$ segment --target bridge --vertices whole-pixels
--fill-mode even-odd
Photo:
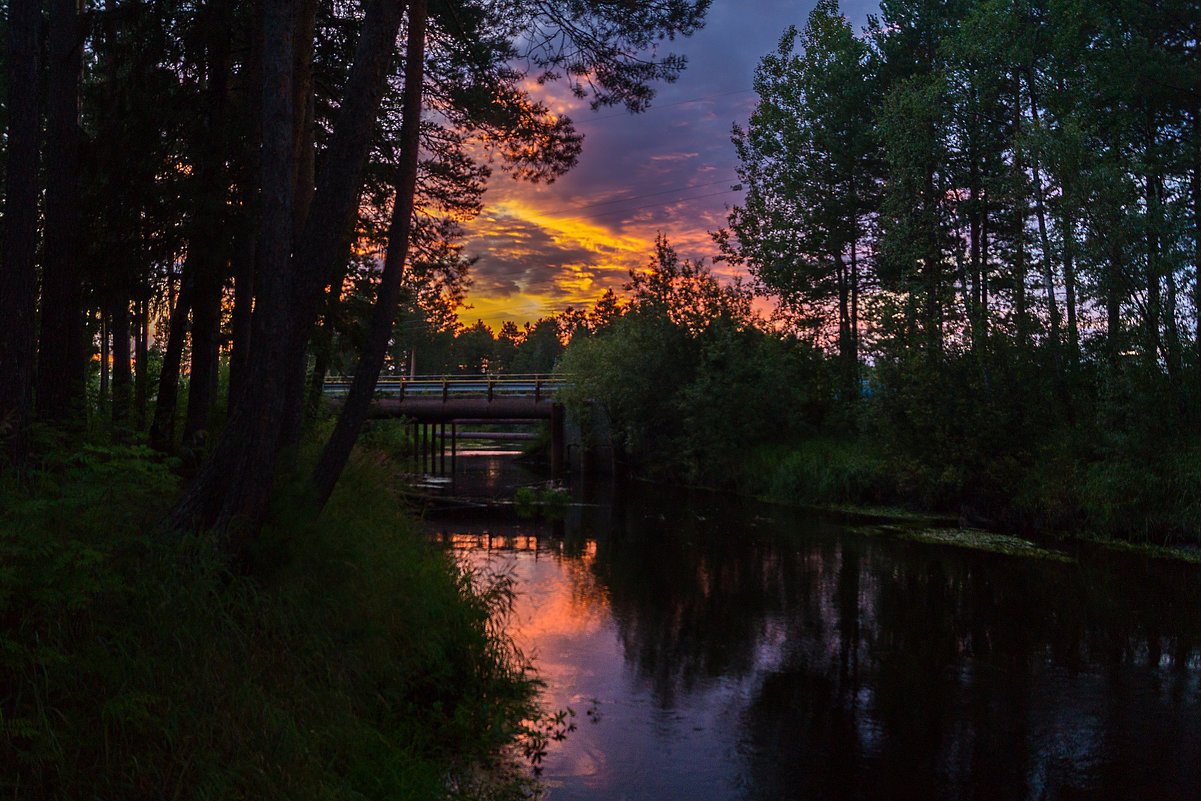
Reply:
[[[415,463],[421,472],[446,473],[448,451],[450,473],[454,474],[459,438],[508,440],[533,438],[532,433],[459,431],[459,423],[551,421],[551,455],[552,473],[559,476],[565,464],[563,407],[553,397],[567,383],[565,378],[541,374],[524,375],[380,377],[369,415],[374,418],[403,418],[410,421],[410,433]],[[333,376],[326,379],[322,388],[332,407],[337,408],[350,390],[350,377]]]

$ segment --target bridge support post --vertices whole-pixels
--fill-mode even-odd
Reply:
[[[418,431],[416,422],[410,422],[407,426],[407,432],[410,445],[409,454],[411,463],[409,468],[416,473],[418,461],[418,448],[417,435]]]
[[[422,473],[428,473],[430,468],[430,424],[425,422],[422,426]]]
[[[552,477],[558,478],[564,473],[565,462],[564,409],[562,404],[554,403],[551,410],[551,467]]]
[[[439,473],[445,476],[446,470],[446,423],[442,421],[439,425],[439,445],[438,449],[439,465]]]

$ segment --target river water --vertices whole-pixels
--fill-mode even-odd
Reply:
[[[845,523],[801,511],[635,484],[575,489],[577,503],[559,523],[518,521],[501,515],[431,517],[426,525],[477,567],[513,575],[519,595],[508,627],[544,679],[547,708],[574,710],[575,730],[551,745],[541,771],[552,799],[1181,799],[1201,799],[1201,567],[1096,549],[1066,550],[1067,561],[1007,555],[906,539],[884,526]],[[503,456],[463,458],[458,482],[467,490],[503,494],[536,477],[522,474]]]

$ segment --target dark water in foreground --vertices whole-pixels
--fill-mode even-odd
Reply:
[[[560,526],[481,519],[430,520],[430,529],[455,542],[473,563],[514,574],[521,595],[510,628],[547,681],[547,706],[575,709],[577,730],[550,748],[543,775],[558,799],[1201,799],[1201,567],[1109,553],[1080,553],[1067,563],[907,541],[875,529],[853,528],[796,512],[636,485],[615,494],[582,494],[583,501]],[[493,457],[464,464],[476,483],[521,481]]]

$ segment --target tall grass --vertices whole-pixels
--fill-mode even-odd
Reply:
[[[6,487],[0,512],[0,796],[33,799],[126,798],[130,799],[523,797],[534,789],[508,754],[535,713],[535,683],[496,623],[512,598],[505,582],[480,582],[422,539],[389,488],[396,480],[391,464],[376,452],[357,452],[324,514],[308,514],[300,493],[288,493],[250,558],[250,569],[230,570],[205,535],[181,540],[151,535],[177,488],[170,465],[142,448],[90,448],[45,464],[26,488]]]
[[[863,441],[850,438],[829,437],[804,440],[793,446],[766,446],[753,451],[744,470],[746,488],[752,492],[778,502],[806,505],[889,502],[895,495],[895,480],[889,472],[885,460]]]

